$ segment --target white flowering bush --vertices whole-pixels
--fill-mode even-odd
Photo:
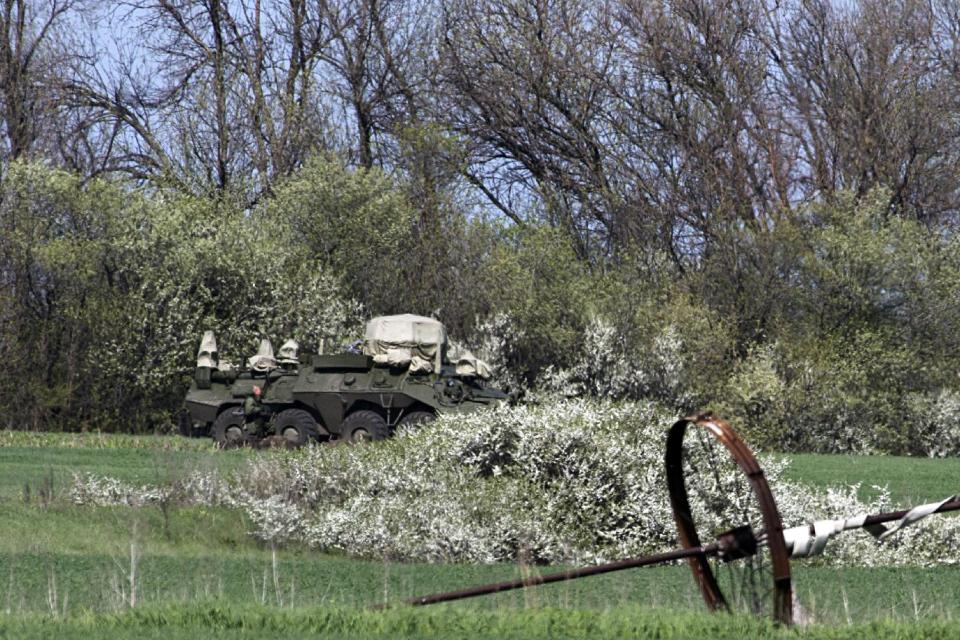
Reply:
[[[489,562],[523,559],[535,562],[598,562],[670,549],[677,544],[663,469],[664,436],[675,417],[653,403],[621,403],[574,400],[538,407],[510,407],[464,416],[443,416],[431,425],[370,446],[314,447],[298,451],[264,453],[228,477],[196,476],[177,487],[179,499],[189,503],[218,503],[244,510],[252,525],[251,535],[265,541],[308,545],[316,549],[409,560]],[[935,563],[960,561],[960,520],[934,517],[879,546],[864,532],[848,532],[833,540],[821,562],[853,564]],[[787,527],[817,519],[847,517],[891,508],[887,493],[867,503],[857,499],[857,486],[816,490],[783,480],[786,460],[765,456],[762,462]],[[744,479],[731,465],[712,466],[705,452],[691,452],[690,465],[701,472],[688,478],[693,506],[700,530],[709,532],[720,526],[720,510],[749,507],[737,504],[733,488]],[[79,504],[151,504],[157,487],[130,488],[108,479],[84,476],[76,479],[72,498]]]
[[[123,482],[115,478],[88,473],[75,474],[68,498],[75,504],[94,506],[113,506],[120,505],[138,507],[166,504],[181,505],[203,505],[212,506],[221,504],[226,481],[215,473],[203,473],[195,472],[164,485],[147,484],[135,486]]]
[[[616,399],[646,395],[652,382],[650,372],[640,369],[629,356],[630,351],[623,333],[604,319],[596,317],[591,320],[584,333],[581,351],[575,363],[568,369],[547,368],[541,383],[544,387],[567,396],[590,396]]]
[[[950,389],[943,389],[937,394],[913,394],[908,398],[909,420],[914,430],[916,442],[915,446],[925,455],[932,457],[960,456],[960,392]]]
[[[522,330],[508,313],[497,313],[479,322],[473,333],[473,351],[477,356],[491,365],[493,372],[491,384],[502,389],[526,389],[526,383],[515,374],[515,367],[511,367],[511,355],[518,351],[518,343],[524,342],[527,338]]]
[[[604,318],[596,317],[588,323],[579,351],[573,364],[567,368],[548,367],[538,382],[541,390],[569,397],[587,397],[611,399],[625,399],[654,398],[667,401],[674,406],[682,407],[691,405],[692,393],[687,387],[687,369],[690,365],[683,336],[675,325],[669,324],[656,332],[646,349],[639,349],[632,345],[625,334]]]

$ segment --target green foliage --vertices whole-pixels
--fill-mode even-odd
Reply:
[[[733,323],[686,291],[678,274],[661,257],[650,266],[636,261],[622,263],[605,278],[615,284],[605,298],[603,313],[623,337],[625,359],[636,375],[642,373],[648,380],[641,397],[652,397],[680,411],[689,412],[706,408],[715,400],[718,388],[730,373],[729,366],[736,336]],[[586,360],[597,356],[588,351],[583,354]]]
[[[888,195],[882,189],[859,199],[843,193],[836,200],[785,214],[768,233],[745,233],[740,251],[750,259],[751,268],[744,268],[730,288],[715,292],[716,305],[724,314],[738,318],[737,339],[739,357],[733,360],[727,382],[717,388],[715,407],[737,421],[756,445],[794,451],[859,451],[922,454],[958,450],[946,420],[930,406],[956,389],[960,353],[953,321],[960,313],[960,298],[956,294],[958,262],[956,239],[934,233],[914,221],[891,215]],[[708,266],[697,276],[696,285],[704,288],[725,282]]]
[[[201,330],[215,329],[226,358],[240,363],[262,337],[298,339],[306,349],[356,333],[362,317],[401,311],[438,316],[455,337],[497,366],[500,383],[529,389],[617,399],[654,399],[682,412],[715,408],[739,423],[757,447],[798,451],[865,451],[944,456],[960,452],[955,416],[960,364],[960,237],[892,214],[887,191],[835,194],[830,200],[782,211],[765,225],[736,225],[716,232],[696,259],[681,262],[643,247],[621,248],[614,257],[583,259],[566,231],[545,223],[516,226],[463,214],[453,191],[459,147],[441,132],[427,126],[406,130],[400,150],[402,166],[393,177],[379,170],[351,170],[333,158],[314,158],[251,211],[229,192],[202,198],[78,177],[39,165],[12,163],[0,181],[0,356],[9,373],[0,382],[4,427],[143,430],[167,426],[182,397]]]
[[[596,301],[594,286],[598,280],[584,263],[578,260],[572,246],[561,232],[546,226],[532,225],[507,231],[486,266],[483,280],[494,318],[483,327],[475,341],[487,346],[480,350],[500,368],[510,372],[512,376],[530,383],[549,367],[563,367],[569,365],[576,356]]]
[[[939,416],[936,407],[952,398],[951,392],[929,394],[921,390],[936,384],[916,353],[885,331],[863,330],[844,338],[836,336],[804,339],[792,343],[786,339],[754,348],[737,365],[716,405],[717,410],[741,426],[741,432],[757,446],[777,450],[835,452],[931,454],[959,451],[950,418],[956,411],[943,404],[946,414]]]
[[[11,163],[0,182],[0,261],[5,299],[0,350],[7,371],[0,381],[0,404],[8,425],[22,428],[35,427],[76,409],[86,373],[84,345],[90,341],[90,328],[85,319],[99,298],[97,283],[108,230],[123,207],[124,194],[107,183],[95,182],[83,188],[75,176],[36,165]]]
[[[783,422],[786,417],[785,396],[785,383],[777,372],[774,345],[762,345],[754,348],[738,364],[727,382],[727,386],[717,403],[716,410],[737,425],[739,433],[754,446],[775,448],[780,443],[777,439],[785,428]]]
[[[445,149],[448,143],[437,139],[434,131],[409,130],[408,161],[412,165],[404,181],[396,181],[378,169],[348,169],[332,158],[313,160],[277,189],[276,196],[263,206],[263,215],[288,229],[287,241],[314,254],[331,273],[337,274],[351,297],[362,302],[366,316],[410,312],[439,317],[454,335],[465,336],[496,304],[498,282],[492,281],[486,264],[499,239],[499,227],[480,218],[466,219],[436,183],[450,180],[428,155],[429,148]]]
[[[404,307],[409,273],[418,266],[413,251],[416,213],[402,193],[384,173],[375,169],[352,171],[334,159],[315,159],[277,189],[275,198],[266,204],[264,214],[279,225],[289,226],[291,245],[304,247],[340,275],[352,296],[364,302],[368,309],[378,312],[395,311]]]
[[[117,428],[134,431],[166,426],[181,402],[201,331],[212,328],[219,334],[221,351],[236,362],[252,352],[261,336],[298,339],[305,347],[316,347],[323,338],[340,338],[357,320],[357,305],[340,298],[338,282],[305,247],[286,243],[281,224],[245,213],[227,198],[214,200],[157,192],[146,194],[97,180],[82,185],[74,176],[35,165],[13,165],[3,177],[0,222],[5,230],[0,250],[11,281],[12,322],[4,327],[3,355],[10,368],[0,387],[0,403],[12,427],[31,428],[50,426]]]
[[[557,231],[536,227],[518,236],[521,243],[501,250],[506,254],[496,265],[500,286],[500,316],[483,327],[486,346],[495,343],[500,349],[488,347],[482,350],[504,371],[526,371],[528,381],[564,395],[582,395],[620,399],[654,399],[687,412],[710,403],[726,374],[725,361],[733,349],[731,327],[715,311],[699,303],[677,284],[678,275],[662,256],[649,264],[635,257],[592,269],[577,261],[572,248]]]
[[[97,338],[98,349],[91,355],[109,386],[136,390],[157,403],[157,410],[176,405],[183,392],[183,379],[191,373],[199,337],[206,328],[216,330],[221,355],[237,364],[254,351],[260,337],[297,339],[305,349],[317,349],[322,339],[339,339],[357,319],[356,307],[339,298],[338,283],[304,247],[284,243],[280,225],[210,201],[172,198],[142,217],[130,216],[124,220],[126,227],[117,234],[113,247],[126,257],[116,276],[127,285],[123,296],[113,298],[101,316],[105,321]]]

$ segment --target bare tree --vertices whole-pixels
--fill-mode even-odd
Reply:
[[[354,140],[351,147],[360,166],[369,168],[377,163],[384,164],[396,159],[395,152],[390,159],[391,137],[406,123],[421,121],[424,100],[421,94],[426,76],[423,63],[430,53],[427,45],[431,38],[432,4],[424,0],[322,0],[317,3],[318,18],[331,35],[331,43],[319,55],[323,64],[320,73],[327,82],[332,96],[340,107],[344,124],[349,122]]]
[[[0,117],[3,129],[4,156],[10,160],[35,154],[44,155],[52,150],[35,148],[41,139],[50,140],[45,134],[57,109],[56,80],[58,68],[69,54],[64,49],[65,43],[58,36],[58,32],[69,21],[71,14],[80,4],[79,0],[3,0],[0,10]]]
[[[784,7],[768,32],[771,56],[778,66],[778,98],[792,111],[791,136],[797,141],[806,172],[803,189],[810,197],[828,197],[838,189],[850,189],[861,195],[878,186],[890,188],[892,210],[930,222],[957,208],[956,189],[958,128],[955,117],[957,77],[951,73],[950,59],[955,57],[949,34],[957,29],[955,3],[881,2],[877,0],[862,0],[852,7],[842,8],[820,0],[805,0]]]
[[[217,0],[137,0],[113,17],[126,29],[135,29],[145,47],[121,40],[114,49],[121,52],[79,66],[70,90],[75,107],[107,113],[119,131],[113,138],[113,156],[103,169],[123,171],[139,179],[170,181],[191,191],[222,190],[235,186],[255,199],[268,190],[276,178],[293,172],[313,150],[327,147],[328,122],[315,74],[319,53],[327,44],[330,36],[305,0],[270,3]]]
[[[274,177],[288,175],[301,165],[307,154],[316,149],[326,147],[324,114],[317,107],[319,95],[315,73],[319,55],[329,43],[330,34],[310,13],[309,3],[305,0],[290,0],[284,5],[265,12],[259,1],[241,10],[242,20],[227,14],[234,60],[248,84],[245,113],[251,132],[249,153],[258,174],[272,181]]]
[[[664,243],[678,256],[703,256],[712,242],[722,241],[727,228],[745,225],[760,230],[770,223],[779,208],[788,206],[794,169],[791,159],[792,144],[779,128],[785,115],[770,97],[767,58],[756,33],[761,7],[748,0],[681,0],[663,5],[629,1],[622,6],[618,21],[625,46],[620,76],[610,79],[619,106],[614,115],[623,170],[631,175],[634,208],[659,210]]]
[[[607,81],[617,44],[600,28],[609,18],[609,6],[572,0],[513,0],[506,2],[450,2],[446,9],[443,36],[443,76],[446,88],[443,109],[448,115],[448,125],[470,144],[466,176],[503,214],[520,223],[541,204],[546,218],[569,231],[585,253],[595,237],[607,242],[616,231],[611,212],[616,208],[617,190],[609,181],[608,131],[601,116],[608,105]]]

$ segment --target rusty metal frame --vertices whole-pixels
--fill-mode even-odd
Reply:
[[[762,514],[764,543],[769,549],[773,573],[773,620],[788,626],[792,624],[792,588],[789,556],[782,533],[783,527],[779,512],[763,472],[752,452],[733,430],[727,422],[710,413],[706,413],[681,419],[672,426],[668,434],[665,458],[667,478],[671,504],[682,548],[691,550],[702,548],[690,505],[683,470],[683,439],[689,427],[703,429],[723,445],[748,479]],[[718,584],[706,554],[700,553],[689,557],[688,561],[706,604],[712,610],[730,608]]]
[[[710,413],[680,419],[669,429],[665,457],[667,480],[671,504],[682,549],[594,566],[584,567],[407,599],[406,604],[416,606],[445,602],[645,566],[657,565],[687,559],[709,610],[730,610],[729,605],[717,582],[708,558],[715,557],[727,562],[751,556],[762,546],[769,550],[772,569],[772,617],[776,622],[789,626],[793,622],[790,558],[783,535],[783,525],[772,493],[762,470],[752,452],[726,421]],[[683,471],[683,444],[688,428],[703,429],[722,444],[748,480],[761,513],[763,529],[757,533],[746,523],[721,534],[712,542],[702,545],[692,513]],[[909,510],[869,515],[857,528],[897,520],[905,516]],[[937,513],[960,510],[960,496],[941,505]],[[384,603],[374,608],[382,609],[391,605]]]

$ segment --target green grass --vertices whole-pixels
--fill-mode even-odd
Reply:
[[[193,640],[199,637],[223,639],[244,638],[339,638],[532,639],[589,638],[593,640],[632,638],[658,638],[664,640],[707,638],[736,640],[747,639],[869,640],[906,639],[928,640],[954,638],[960,633],[960,623],[940,620],[913,622],[878,621],[866,624],[838,626],[815,625],[800,629],[784,629],[754,618],[722,615],[710,616],[665,610],[653,611],[629,605],[606,611],[543,607],[523,610],[469,611],[446,606],[419,610],[403,609],[375,612],[333,607],[308,607],[291,610],[256,606],[240,607],[214,603],[202,603],[183,606],[150,607],[110,614],[81,614],[65,617],[33,616],[0,616],[0,638],[118,639],[127,638]]]
[[[143,484],[165,483],[191,470],[228,469],[241,463],[247,452],[229,451],[225,452],[169,451],[146,449],[100,449],[17,447],[2,447],[0,451],[0,497],[22,496],[26,490],[35,496],[46,487],[60,494],[62,489],[69,488],[74,474],[89,473],[112,476],[127,482]]]
[[[238,511],[204,508],[93,508],[71,506],[65,496],[74,472],[90,472],[142,483],[164,482],[189,469],[234,468],[256,452],[218,452],[203,441],[164,437],[35,434],[15,437],[0,433],[0,638],[87,637],[197,638],[202,637],[583,637],[624,637],[642,629],[660,637],[779,637],[786,634],[744,620],[702,615],[703,607],[686,565],[635,570],[486,597],[439,608],[381,614],[359,611],[373,604],[554,569],[536,567],[401,563],[356,559],[289,548],[272,552],[245,535],[249,525]],[[960,593],[960,573],[955,567],[839,570],[796,562],[794,566],[796,591],[819,622],[842,625],[805,632],[803,637],[915,637],[960,637],[960,626],[945,621],[960,618],[960,608],[951,594]],[[832,456],[795,456],[789,478],[814,485],[862,482],[867,493],[871,484],[889,484],[897,502],[926,502],[960,490],[960,461]],[[846,626],[846,621],[934,620],[915,627],[883,622],[874,627]],[[129,612],[131,552],[134,558],[137,608]]]
[[[39,499],[44,491],[62,496],[63,490],[69,487],[75,474],[90,473],[109,476],[131,483],[154,484],[167,482],[192,470],[229,469],[237,467],[254,452],[238,450],[217,452],[209,439],[191,439],[174,436],[139,436],[120,434],[78,433],[45,433],[0,431],[0,501],[18,496]]]
[[[183,451],[199,451],[213,454],[214,448],[211,440],[206,438],[191,439],[174,436],[118,434],[94,432],[71,433],[55,432],[6,431],[0,429],[0,447],[29,447],[128,450]]]
[[[951,495],[960,494],[960,458],[933,459],[884,456],[860,456],[798,454],[790,456],[791,464],[787,475],[788,479],[814,486],[861,484],[859,493],[862,498],[877,495],[877,489],[873,486],[887,486],[895,503],[905,506],[910,506],[943,499]]]
[[[325,606],[358,608],[385,602],[394,603],[418,595],[518,577],[528,570],[511,565],[476,566],[407,563],[397,564],[316,554],[278,553],[276,566],[269,553],[244,552],[195,556],[139,552],[144,553],[137,562],[137,603],[152,606],[212,599],[225,604],[249,606],[271,605],[284,607]],[[818,621],[830,623],[891,618],[905,620],[921,617],[960,619],[960,606],[945,594],[960,593],[960,576],[954,567],[882,569],[854,568],[841,570],[795,564],[795,582],[798,595]],[[30,553],[0,554],[0,609],[20,613],[81,610],[112,611],[129,603],[130,549],[118,549],[114,555]],[[694,611],[704,611],[687,566],[670,566],[623,572],[458,602],[454,608],[472,611],[551,607],[601,611],[625,606]]]

